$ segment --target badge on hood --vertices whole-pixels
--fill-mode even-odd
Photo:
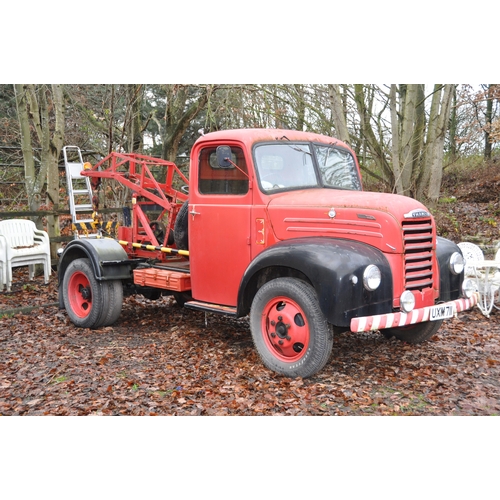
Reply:
[[[430,217],[430,213],[422,209],[415,209],[406,214],[404,214],[404,218],[406,219],[417,218],[425,218]]]

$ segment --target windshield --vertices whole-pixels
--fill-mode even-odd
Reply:
[[[316,156],[323,183],[325,186],[352,190],[361,190],[361,185],[354,159],[352,155],[347,151],[323,145],[314,145],[314,149]]]
[[[256,166],[259,176],[261,187],[266,191],[287,188],[312,187],[319,185],[317,179],[313,163],[313,157],[309,144],[286,144],[269,144],[256,147],[255,152]]]
[[[254,151],[256,167],[261,187],[264,192],[316,187],[329,187],[354,190],[362,190],[353,156],[349,152],[324,145],[304,143],[290,143],[268,144],[258,145]]]

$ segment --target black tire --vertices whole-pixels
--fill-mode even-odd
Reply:
[[[95,277],[89,258],[81,258],[73,261],[69,264],[64,275],[62,289],[64,305],[67,313],[73,324],[78,327],[96,329],[115,320],[121,311],[123,292],[120,281],[106,282],[99,282]],[[118,283],[121,292],[118,289]]]
[[[428,340],[433,336],[434,336],[441,326],[444,320],[439,320],[437,321],[430,321],[402,327],[381,330],[381,332],[387,339],[391,339],[392,337],[410,344],[419,344]]]
[[[123,286],[121,280],[105,281],[101,283],[104,293],[104,303],[107,304],[107,314],[101,326],[103,327],[112,325],[117,321],[122,311],[123,299]]]
[[[185,303],[192,300],[192,296],[191,292],[187,291],[183,292],[173,292],[173,295],[177,304],[181,307],[183,307]]]
[[[158,300],[162,295],[162,291],[161,289],[151,288],[144,288],[144,289],[137,291],[145,298],[152,301]]]
[[[86,328],[96,328],[100,327],[106,318],[107,312],[104,306],[104,295],[109,295],[103,289],[102,284],[96,280],[92,267],[88,258],[81,258],[73,261],[69,264],[64,275],[63,282],[63,299],[66,311],[72,323],[79,327]]]
[[[181,207],[177,215],[174,225],[174,239],[177,249],[182,250],[189,250],[188,237],[188,216],[189,202],[185,201]]]
[[[313,375],[322,369],[329,360],[333,345],[333,334],[320,308],[314,288],[303,281],[293,278],[277,278],[263,285],[258,291],[253,301],[250,314],[250,326],[254,344],[265,366],[278,373],[292,378],[299,377],[305,378]]]

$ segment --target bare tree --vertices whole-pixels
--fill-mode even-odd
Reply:
[[[393,182],[394,175],[385,150],[384,141],[380,140],[380,133],[378,137],[371,124],[371,119],[373,115],[373,111],[372,107],[373,103],[372,97],[373,89],[361,84],[354,84],[354,97],[358,110],[360,122],[361,133],[366,142],[369,149],[372,155],[373,160],[378,170],[387,178]]]
[[[47,204],[50,208],[59,209],[59,181],[58,162],[63,144],[65,131],[63,96],[62,86],[58,84],[46,85],[24,84],[17,84],[14,86],[21,133],[21,143],[25,168],[25,183],[29,206],[31,211],[39,211],[45,191]],[[47,231],[52,238],[60,235],[58,215],[49,215],[47,219]],[[38,174],[35,167],[34,150],[34,143],[40,148],[40,166]],[[36,219],[37,226],[41,228],[41,219]],[[54,257],[56,249],[54,244],[53,253]]]
[[[494,85],[488,84],[485,88],[485,92],[486,107],[485,116],[484,139],[484,158],[488,160],[491,159],[492,150],[491,133],[491,127],[493,116],[493,95]]]
[[[390,89],[390,102],[391,124],[392,146],[392,160],[395,183],[395,191],[399,194],[404,194],[403,181],[402,181],[400,157],[400,144],[399,140],[400,132],[400,123],[398,118],[397,99],[397,87],[395,84],[391,84]]]
[[[337,137],[339,139],[347,144],[351,144],[350,136],[347,124],[347,119],[345,111],[344,101],[341,94],[339,84],[329,84],[328,87],[331,111]]]
[[[449,120],[454,85],[451,84],[441,85],[436,84],[430,113],[428,135],[431,137],[427,140],[426,149],[426,171],[430,172],[429,179],[429,184],[422,182],[419,187],[421,193],[427,188],[427,198],[432,205],[436,204],[439,198],[443,173],[444,142]]]
[[[165,160],[171,161],[175,161],[180,142],[190,123],[204,108],[215,88],[212,85],[200,86],[195,89],[187,85],[173,84],[169,84],[164,86],[167,98],[165,116],[162,124],[158,122],[163,140],[163,151],[162,155]]]

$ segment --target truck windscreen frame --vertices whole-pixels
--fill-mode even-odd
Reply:
[[[297,142],[290,142],[276,143],[262,143],[255,146],[253,152],[254,160],[260,188],[265,193],[302,189],[318,188],[320,187],[361,191],[361,183],[354,158],[348,151],[325,144]]]

